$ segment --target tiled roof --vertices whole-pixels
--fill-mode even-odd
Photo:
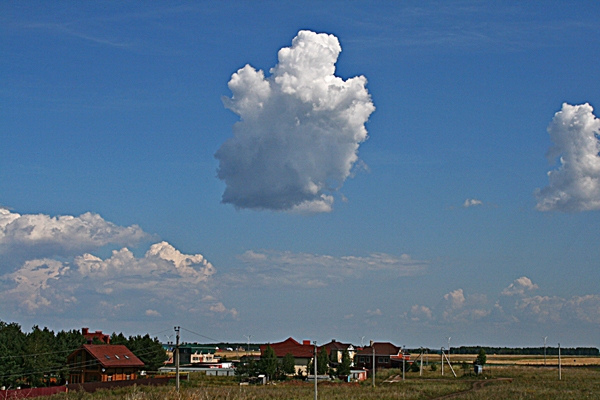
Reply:
[[[320,347],[324,347],[328,350],[338,350],[342,351],[348,349],[351,345],[352,344],[343,343],[333,340],[332,341]]]
[[[400,347],[396,346],[391,343],[387,342],[378,342],[374,344],[376,356],[383,355],[398,355],[402,349]],[[373,355],[373,348],[370,346],[366,346],[363,350],[358,353],[358,355]]]
[[[266,348],[269,346],[274,350],[277,357],[285,357],[287,353],[291,353],[294,357],[299,358],[312,358],[314,351],[314,346],[306,344],[301,344],[292,338],[291,337],[282,342],[269,344],[270,345],[263,345],[259,346],[263,355]]]
[[[103,367],[120,367],[137,366],[141,367],[145,364],[140,360],[124,345],[83,345],[82,348],[84,349],[95,358],[96,358]]]

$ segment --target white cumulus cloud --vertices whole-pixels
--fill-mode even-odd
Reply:
[[[405,318],[427,324],[435,323],[442,324],[454,323],[503,324],[531,323],[561,325],[586,323],[591,324],[600,324],[600,295],[592,295],[574,296],[569,299],[554,295],[530,295],[531,291],[539,289],[538,285],[534,283],[528,278],[523,276],[517,279],[496,296],[497,301],[489,302],[487,294],[473,294],[465,295],[462,289],[455,290],[443,296],[437,305],[431,308],[424,305],[415,305],[404,314]]]
[[[526,291],[530,291],[533,290],[538,289],[538,285],[533,283],[529,278],[524,276],[517,279],[502,291],[501,294],[506,296],[519,295],[524,295]]]
[[[574,106],[564,103],[560,112],[556,113],[548,129],[551,139],[554,144],[546,154],[552,163],[559,156],[560,164],[557,170],[548,171],[549,185],[536,191],[537,203],[536,208],[541,211],[559,210],[568,212],[593,210],[600,209],[600,144],[598,137],[600,130],[600,120],[594,116],[592,107],[588,104]]]
[[[76,255],[86,251],[91,251],[108,244],[125,245],[132,245],[150,236],[137,225],[123,227],[107,221],[100,216],[89,212],[78,216],[65,215],[53,217],[42,214],[28,214],[22,215],[0,207],[0,268],[7,263],[1,260],[9,260],[14,265],[17,259],[19,264],[29,259],[60,256],[67,257]]]
[[[208,312],[215,311],[222,312],[223,304],[210,294],[209,279],[217,271],[201,254],[189,255],[183,254],[165,241],[151,246],[144,256],[138,258],[128,249],[115,250],[110,257],[103,259],[88,253],[75,257],[71,262],[48,259],[29,260],[18,270],[0,277],[0,302],[4,311],[10,309],[31,314],[62,315],[94,312],[97,317],[109,315],[116,318],[131,315],[159,316],[172,314],[178,310],[185,312],[191,310]],[[226,311],[235,317],[238,312],[233,309]],[[206,305],[202,308],[197,308],[200,302]]]
[[[293,40],[291,47],[282,48],[278,54],[278,64],[270,70],[270,75],[266,77],[264,72],[247,65],[234,73],[228,85],[233,95],[224,99],[225,106],[239,116],[241,120],[233,126],[233,136],[225,141],[215,155],[219,162],[218,177],[227,184],[221,201],[239,208],[280,210],[315,213],[331,211],[334,199],[331,194],[337,191],[349,176],[358,158],[358,146],[368,138],[365,124],[375,108],[366,87],[366,77],[360,76],[345,80],[335,75],[335,64],[341,49],[338,39],[332,35],[301,30]]]
[[[467,208],[475,206],[481,205],[484,203],[480,200],[476,199],[466,199],[464,203],[462,205],[463,208]]]

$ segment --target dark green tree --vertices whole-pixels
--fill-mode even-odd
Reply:
[[[56,334],[53,346],[55,352],[53,356],[53,364],[57,366],[56,374],[59,378],[58,383],[63,383],[68,379],[69,371],[67,364],[67,357],[78,348],[87,342],[85,337],[77,330],[70,331],[61,331]]]
[[[294,356],[290,353],[287,353],[283,359],[281,369],[284,374],[291,375],[295,374],[295,360]]]
[[[113,345],[123,345],[127,346],[128,345],[128,341],[126,337],[121,333],[117,334],[113,333],[110,337],[109,343]]]
[[[325,348],[323,347],[322,347],[317,356],[317,371],[318,375],[323,375],[328,373],[329,369],[329,356]]]
[[[337,375],[340,376],[347,376],[350,374],[351,366],[351,361],[348,350],[346,348],[342,354],[342,358],[340,363],[337,369]]]
[[[246,377],[257,377],[260,373],[259,363],[255,360],[245,356],[240,358],[240,362],[237,366],[235,370],[235,374],[240,378],[240,380]]]
[[[279,363],[275,352],[271,346],[267,345],[263,355],[261,357],[260,366],[261,372],[267,376],[269,380],[276,380],[278,375]]]
[[[152,338],[147,334],[143,336],[139,335],[135,336],[130,336],[127,342],[126,347],[144,363],[147,370],[152,371],[157,371],[164,363],[167,357],[166,351],[163,347],[158,338]]]
[[[2,356],[2,360],[0,363],[0,386],[13,387],[17,386],[17,381],[21,379],[21,375],[23,372],[24,357],[23,356],[26,338],[26,334],[21,331],[21,326],[16,323],[6,323],[0,320],[0,353]]]
[[[410,371],[413,372],[420,372],[420,366],[419,362],[416,361],[418,360],[414,360],[411,365],[410,367]]]
[[[37,325],[32,328],[32,332],[27,335],[25,342],[24,352],[25,356],[24,363],[24,369],[28,372],[27,381],[31,387],[45,386],[47,382],[43,377],[53,371],[53,367],[57,367],[53,362],[55,336],[53,331],[51,331],[46,327],[42,330]]]
[[[482,348],[481,348],[475,361],[475,364],[480,365],[482,366],[486,364],[487,357],[486,354],[485,350]]]

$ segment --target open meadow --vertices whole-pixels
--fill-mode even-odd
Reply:
[[[371,380],[359,383],[345,383],[325,382],[318,384],[318,398],[325,400],[376,399],[488,399],[492,400],[519,399],[599,399],[600,367],[589,366],[567,367],[562,368],[562,379],[558,380],[558,368],[554,366],[544,367],[534,367],[523,365],[502,365],[486,366],[482,375],[472,375],[469,370],[462,370],[458,359],[453,369],[458,373],[456,379],[446,365],[443,377],[439,363],[435,372],[428,366],[421,377],[418,372],[406,372],[403,382],[401,370],[382,370],[376,374],[376,387],[373,389]],[[240,386],[235,377],[217,377],[194,373],[189,380],[182,380],[179,396],[173,385],[162,387],[134,387],[99,391],[95,393],[73,392],[60,394],[44,398],[48,400],[159,400],[192,400],[225,399],[229,400],[290,399],[306,400],[314,399],[314,386],[312,382],[290,381],[262,386],[258,385]]]

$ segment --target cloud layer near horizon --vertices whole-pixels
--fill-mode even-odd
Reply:
[[[142,257],[136,257],[128,248],[123,247],[113,251],[111,256],[104,259],[88,252],[110,245],[119,247],[126,243],[133,244],[152,237],[137,226],[122,227],[106,221],[97,214],[87,213],[77,217],[72,216],[22,215],[0,208],[0,270],[8,271],[0,276],[0,311],[5,315],[11,314],[20,315],[24,314],[53,316],[59,318],[88,316],[91,311],[97,318],[124,319],[138,318],[143,315],[148,318],[183,313],[219,314],[237,317],[236,309],[227,309],[214,295],[211,285],[211,277],[217,270],[200,254],[191,255],[183,254],[167,242],[154,243]],[[27,258],[20,264],[14,264],[14,259]]]
[[[293,40],[291,47],[282,48],[278,54],[278,64],[270,70],[271,75],[266,78],[263,72],[248,65],[234,73],[228,85],[233,94],[232,98],[223,98],[226,107],[241,117],[233,128],[233,136],[225,141],[215,155],[219,162],[218,177],[227,185],[221,201],[239,208],[279,210],[305,212],[330,212],[334,200],[332,194],[342,186],[358,159],[358,146],[368,138],[365,124],[375,108],[366,88],[366,77],[360,76],[345,80],[334,75],[336,62],[341,49],[336,36],[301,30]]]
[[[561,111],[557,112],[548,128],[548,132],[554,145],[550,148],[547,154],[549,161],[553,163],[558,156],[560,164],[557,170],[548,171],[549,186],[536,190],[537,203],[536,208],[541,211],[548,211],[555,210],[568,212],[593,210],[600,209],[600,143],[598,139],[600,132],[600,120],[594,116],[592,107],[588,104],[572,106],[564,102]]]
[[[367,277],[375,277],[381,274],[387,279],[422,274],[427,268],[428,262],[414,259],[405,253],[399,257],[381,253],[373,254],[365,257],[349,256],[337,257],[326,255],[304,253],[282,252],[270,250],[254,251],[250,250],[237,257],[243,264],[243,269],[223,276],[228,285],[237,285],[263,287],[269,287],[286,290],[290,288],[311,289],[335,285]]]
[[[532,323],[543,324],[547,323],[558,324],[581,323],[600,324],[600,296],[592,295],[574,296],[568,299],[557,296],[544,296],[532,294],[540,288],[527,277],[520,277],[514,281],[500,293],[495,300],[483,294],[465,294],[462,288],[453,291],[443,296],[437,305],[432,307],[418,304],[413,306],[405,315],[409,320],[426,324],[441,325],[460,323],[466,324],[475,322],[479,324],[483,322],[495,324]]]

